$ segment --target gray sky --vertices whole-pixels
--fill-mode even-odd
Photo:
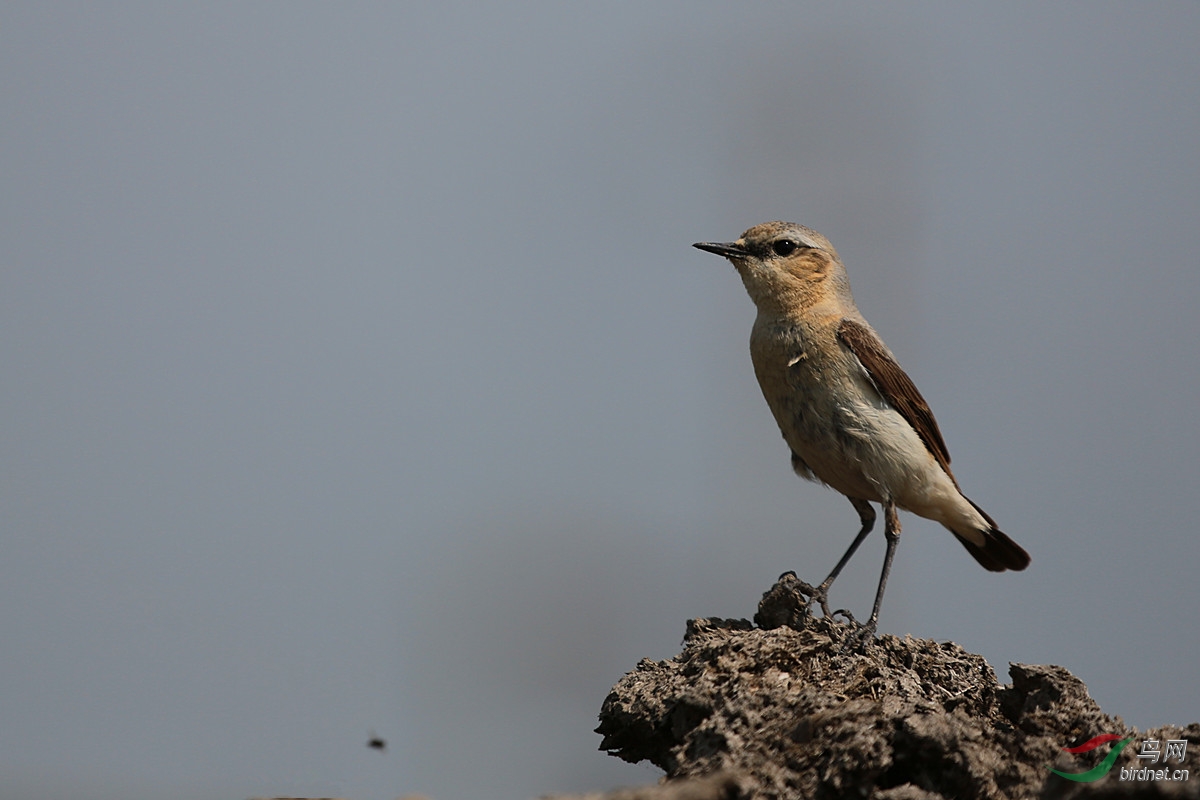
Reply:
[[[688,616],[750,616],[761,593],[784,568],[819,581],[856,533],[857,515],[840,495],[799,481],[753,378],[746,343],[754,311],[730,265],[689,247],[780,217],[826,233],[845,259],[858,302],[934,406],[963,487],[1034,557],[1024,574],[988,575],[938,525],[907,515],[880,630],[955,641],[987,657],[1005,680],[1008,661],[1062,664],[1084,679],[1105,710],[1139,726],[1200,721],[1200,700],[1187,688],[1200,652],[1195,522],[1200,271],[1200,5],[1182,4],[872,5],[785,4],[4,4],[0,9],[0,371],[0,543],[0,797],[200,798],[290,794],[380,800],[418,791],[440,800],[519,797],[653,781],[659,773],[599,754],[595,716],[609,687],[641,658],[675,654]],[[833,591],[833,603],[867,613],[883,552],[882,536],[869,540]],[[390,743],[383,755],[364,746],[372,729]]]

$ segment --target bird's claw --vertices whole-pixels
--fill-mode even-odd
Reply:
[[[825,618],[832,618],[834,614],[840,612],[831,612],[828,603],[828,597],[827,590],[817,587],[812,592],[809,599],[810,615],[812,606],[814,603],[819,606]]]
[[[838,653],[853,652],[863,652],[867,646],[874,642],[877,625],[877,620],[873,618],[864,623],[859,623],[847,609],[839,609],[834,613],[845,618],[847,624],[851,629],[843,638]]]

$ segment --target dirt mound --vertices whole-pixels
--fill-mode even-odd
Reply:
[[[986,660],[952,643],[883,635],[859,647],[853,641],[854,626],[808,614],[809,587],[788,573],[765,594],[754,620],[697,619],[688,622],[683,652],[666,662],[642,661],[613,688],[600,713],[601,748],[630,762],[649,761],[666,771],[665,785],[625,791],[624,797],[759,798],[874,798],[878,800],[938,800],[948,798],[1200,797],[1200,774],[1190,781],[1121,780],[1121,769],[1187,768],[1200,746],[1200,724],[1139,732],[1101,711],[1081,681],[1061,667],[1010,664],[1011,685],[1001,685]],[[1132,738],[1105,776],[1093,782],[1071,781],[1050,772],[1083,773],[1101,764],[1116,741],[1076,754],[1064,753],[1103,733]],[[1145,739],[1186,741],[1183,763],[1152,764],[1136,755]],[[676,780],[703,777],[703,784]]]

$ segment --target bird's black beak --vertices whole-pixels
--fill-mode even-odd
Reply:
[[[746,249],[736,243],[718,243],[701,242],[693,244],[693,247],[728,258],[747,258],[750,254]]]

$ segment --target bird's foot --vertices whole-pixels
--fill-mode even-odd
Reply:
[[[824,617],[828,619],[832,619],[835,613],[842,613],[843,609],[836,612],[831,612],[828,603],[828,592],[826,587],[819,586],[812,589],[809,601],[810,615],[812,612],[813,603],[818,604]]]
[[[840,616],[844,618],[845,623],[851,630],[844,635],[838,649],[838,653],[853,652],[862,653],[868,646],[874,642],[877,625],[877,619],[873,617],[865,623],[859,623],[847,609],[839,609],[831,616]]]

